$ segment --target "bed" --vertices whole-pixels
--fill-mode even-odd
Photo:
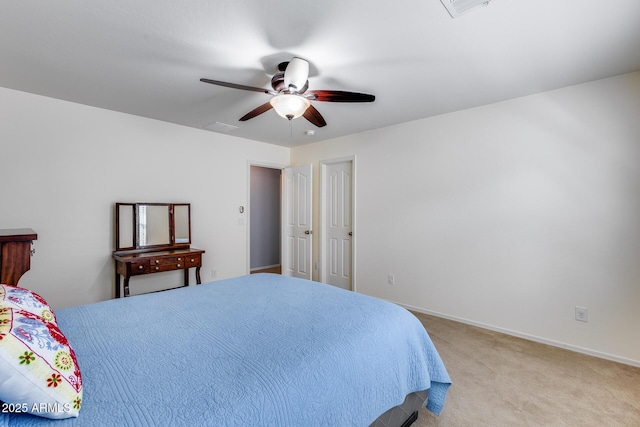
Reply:
[[[272,274],[257,274],[128,298],[112,300],[65,309],[40,317],[40,307],[29,314],[11,307],[5,294],[5,311],[18,318],[21,312],[28,326],[49,320],[49,331],[59,330],[68,343],[71,355],[79,369],[74,378],[74,368],[66,367],[60,387],[71,385],[78,394],[69,402],[51,409],[62,409],[57,413],[23,413],[37,402],[10,401],[2,394],[4,378],[0,377],[0,397],[3,401],[0,426],[89,426],[112,425],[157,426],[355,426],[411,424],[417,414],[416,403],[437,414],[442,411],[450,379],[440,357],[421,323],[407,310],[389,302],[315,282]],[[408,403],[413,406],[408,417],[400,419],[393,409]],[[7,340],[3,338],[0,342],[0,358]],[[46,305],[46,301],[37,300],[33,305]],[[51,420],[46,416],[57,416],[64,419]]]

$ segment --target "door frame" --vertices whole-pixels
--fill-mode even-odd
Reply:
[[[246,205],[247,209],[243,212],[246,212],[245,216],[246,220],[245,224],[246,228],[246,274],[251,274],[251,262],[250,258],[251,250],[251,229],[250,216],[251,208],[250,204],[251,196],[251,166],[254,166],[272,169],[277,169],[281,171],[280,199],[282,205],[283,196],[282,192],[283,192],[282,182],[284,173],[284,169],[289,166],[275,163],[269,163],[249,160],[247,163],[247,190]],[[281,209],[280,218],[280,222],[282,222],[282,211]]]
[[[356,293],[356,244],[357,240],[356,205],[356,155],[342,157],[320,161],[320,171],[319,218],[319,252],[318,256],[319,264],[319,281],[323,283],[327,282],[327,273],[326,252],[328,245],[327,241],[328,217],[326,214],[327,196],[328,189],[326,184],[327,172],[327,167],[334,164],[350,162],[352,166],[351,199],[352,230],[351,249],[351,290]]]

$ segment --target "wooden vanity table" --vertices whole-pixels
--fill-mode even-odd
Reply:
[[[202,254],[206,251],[194,248],[187,248],[185,249],[173,249],[161,251],[156,251],[133,253],[114,253],[114,258],[116,262],[116,273],[115,290],[116,298],[120,298],[120,276],[124,277],[124,296],[129,297],[129,280],[132,276],[171,271],[182,269],[184,272],[184,286],[189,286],[189,269],[195,267],[196,279],[197,284],[201,284],[200,271],[202,264]]]
[[[116,239],[116,249],[113,253],[115,264],[115,298],[121,298],[121,285],[120,276],[124,277],[123,297],[130,296],[129,284],[131,276],[135,276],[179,270],[184,270],[184,286],[189,286],[189,268],[195,268],[196,282],[201,285],[200,271],[204,250],[190,247],[191,238],[190,215],[190,204],[184,203],[177,204],[169,203],[116,203],[115,221]]]

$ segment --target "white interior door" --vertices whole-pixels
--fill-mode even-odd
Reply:
[[[323,165],[323,184],[324,191],[323,202],[323,259],[323,282],[352,291],[353,274],[352,256],[353,246],[353,161],[347,161]]]
[[[282,258],[282,274],[312,280],[312,164],[284,169],[283,192],[283,215]]]

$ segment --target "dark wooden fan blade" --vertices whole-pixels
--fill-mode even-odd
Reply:
[[[305,97],[311,100],[330,102],[372,102],[376,99],[374,95],[353,92],[330,90],[312,90],[305,93]]]
[[[323,127],[327,124],[323,117],[316,108],[311,105],[305,110],[303,115],[307,120],[313,124],[318,127]]]
[[[272,107],[271,103],[267,102],[251,111],[238,120],[241,121],[246,121],[259,115],[271,109]]]
[[[275,94],[275,92],[268,89],[249,86],[238,84],[220,81],[203,78],[201,78],[200,81],[203,82],[221,86],[249,91],[260,92],[268,94]]]

